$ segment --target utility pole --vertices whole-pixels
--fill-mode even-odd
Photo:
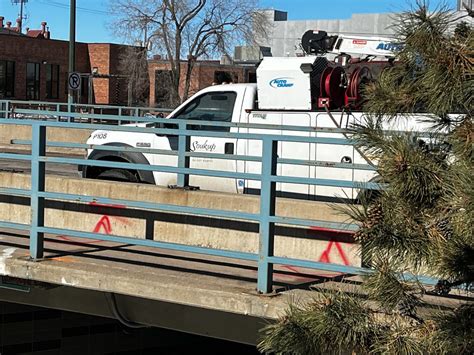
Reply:
[[[76,30],[76,0],[70,0],[70,27],[69,50],[69,74],[75,72],[75,52]],[[68,91],[68,106],[70,112],[71,110],[71,106],[74,102],[74,91],[70,89]]]
[[[23,14],[23,7],[24,3],[23,0],[21,0],[20,7],[20,17],[19,15],[20,21],[18,25],[19,27],[19,32],[22,33]]]
[[[24,5],[29,1],[27,0],[12,0],[12,4],[19,4],[20,11],[19,12],[19,17],[20,21],[18,24],[20,34],[22,31],[23,20],[27,18],[25,17],[24,16]]]

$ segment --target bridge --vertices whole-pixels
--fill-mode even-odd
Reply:
[[[336,169],[354,169],[354,164],[279,158],[277,154],[278,145],[283,141],[305,143],[316,139],[297,135],[273,135],[217,131],[191,132],[188,126],[196,122],[176,120],[176,128],[122,126],[109,123],[130,122],[167,122],[159,117],[146,117],[138,109],[124,108],[112,113],[113,107],[76,106],[72,109],[65,104],[0,101],[0,159],[5,171],[0,172],[0,300],[115,318],[130,327],[155,326],[251,344],[257,344],[260,329],[268,322],[279,318],[291,302],[306,302],[318,296],[308,289],[332,290],[336,288],[358,293],[361,276],[370,273],[371,269],[363,267],[352,235],[358,228],[326,203],[277,197],[276,183],[311,184],[338,187],[381,188],[376,184],[350,181],[277,175],[277,164],[325,166]],[[168,134],[179,137],[178,150],[166,152],[134,147],[88,146],[85,142],[91,131],[97,129]],[[164,172],[177,175],[178,188],[172,189],[151,185],[83,179],[71,173],[80,165]],[[189,150],[189,135],[196,135],[258,140],[264,151],[260,157],[196,152]],[[177,166],[150,165],[121,162],[84,160],[84,149],[108,149],[173,155],[177,157]],[[188,189],[190,175],[260,181],[260,195],[232,194]],[[189,166],[191,157],[258,162],[261,168],[258,174],[193,168]],[[317,138],[320,144],[353,144],[342,136],[343,130],[326,128],[323,132],[336,134],[339,138]],[[454,307],[463,302],[456,298],[426,297],[428,301],[439,306]],[[284,130],[302,131],[319,128],[288,127]],[[433,285],[437,281],[420,276],[422,282]],[[216,123],[223,126],[236,127],[234,123]]]

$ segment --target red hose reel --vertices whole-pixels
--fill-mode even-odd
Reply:
[[[337,109],[346,106],[357,109],[360,108],[362,102],[361,89],[362,85],[372,80],[372,74],[369,68],[365,66],[354,69],[348,80],[347,79],[347,75],[342,67],[327,67],[323,72],[321,76],[320,87],[320,95],[318,99],[318,108],[324,108]]]
[[[348,86],[346,90],[345,97],[345,105],[357,109],[361,107],[362,101],[362,87],[366,84],[373,80],[372,73],[368,67],[365,66],[356,68],[351,74]]]

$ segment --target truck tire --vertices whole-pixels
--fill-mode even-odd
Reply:
[[[133,163],[140,164],[150,165],[150,163],[142,153],[121,151],[109,151],[95,150],[89,155],[88,160],[97,160],[115,162]],[[155,180],[152,171],[144,170],[134,170],[106,168],[108,172],[112,170],[114,171],[119,170],[123,172],[118,176],[113,172],[113,180],[139,182],[155,185]],[[85,165],[78,170],[82,170],[82,176],[86,178],[90,178],[94,179],[99,178],[99,175],[105,174],[104,179],[111,179],[108,177],[109,173],[104,172],[103,168]],[[105,146],[131,147],[130,145],[119,143],[106,143]],[[131,176],[129,176],[134,174],[135,178]]]
[[[109,169],[100,173],[97,177],[97,179],[114,181],[129,182],[137,183],[140,182],[137,176],[131,172],[127,170],[121,169]]]

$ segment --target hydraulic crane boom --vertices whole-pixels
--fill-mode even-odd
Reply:
[[[346,35],[329,36],[326,31],[317,31],[309,30],[303,35],[301,43],[303,50],[308,54],[323,54],[325,53],[339,55],[351,55],[370,57],[381,57],[391,59],[395,57],[397,51],[399,51],[403,46],[390,38],[382,37],[377,37]]]

